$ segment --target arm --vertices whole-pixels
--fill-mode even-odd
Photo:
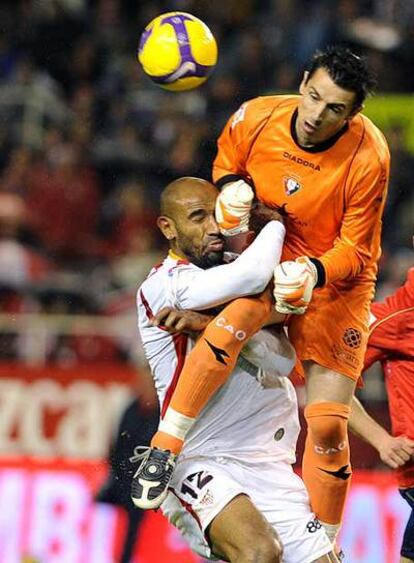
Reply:
[[[301,314],[305,312],[312,297],[313,289],[335,281],[355,277],[362,272],[367,264],[378,259],[380,250],[379,246],[381,218],[385,201],[389,169],[389,157],[385,150],[382,162],[377,155],[365,150],[359,159],[359,163],[350,175],[349,184],[339,235],[336,239],[332,248],[319,257],[311,256],[301,256],[293,262],[284,262],[275,269],[275,287],[274,294],[276,302],[276,308],[279,312]]]
[[[345,206],[345,211],[339,235],[332,249],[328,251],[318,258],[324,272],[325,280],[318,280],[318,285],[357,276],[371,259],[376,257],[372,254],[378,250],[375,245],[385,201],[389,172],[389,161],[382,162],[376,161],[372,164],[373,155],[367,154],[367,159],[370,155],[372,159],[362,165],[350,180],[352,184]]]
[[[414,442],[403,436],[395,437],[392,436],[368,414],[358,399],[355,396],[353,399],[349,425],[350,430],[357,436],[375,448],[378,452],[382,461],[392,468],[396,468],[405,464],[414,455]]]
[[[206,312],[199,312],[187,310],[178,310],[171,307],[164,307],[153,316],[150,322],[151,326],[159,326],[173,334],[177,332],[185,332],[191,334],[196,334],[204,330],[210,322],[214,319],[214,315]],[[265,325],[272,332],[282,330],[280,326],[284,321],[286,317],[285,315],[278,313],[274,310],[272,314]],[[272,325],[280,325],[276,327]]]
[[[219,305],[241,296],[256,294],[264,290],[272,276],[275,265],[279,262],[285,235],[285,228],[281,222],[271,221],[261,232],[254,241],[234,262],[205,270],[182,266],[174,269],[172,273],[173,294],[175,298],[174,307],[181,309],[192,309],[201,310]]]
[[[153,316],[150,322],[151,326],[157,327],[158,326],[172,334],[182,332],[184,332],[194,336],[195,340],[199,333],[204,330],[214,317],[215,316],[209,314],[186,310],[179,310],[169,307],[164,307]]]
[[[294,368],[296,361],[296,354],[282,327],[270,327],[266,330],[262,329],[250,338],[242,349],[241,356],[257,367],[261,368],[258,374],[258,379],[264,388],[278,387],[280,377],[288,377]],[[196,339],[199,333],[204,330],[214,316],[192,311],[179,311],[166,306],[156,314],[151,321],[151,326],[159,326],[171,333],[186,332]]]
[[[375,303],[371,305],[370,322],[369,320],[370,328],[370,334],[365,355],[363,371],[368,370],[375,362],[382,362],[387,359],[387,355],[391,352],[389,344],[391,339],[391,334],[393,329],[391,321],[390,325],[386,320],[379,325],[378,319],[379,320],[374,309],[376,305]],[[386,316],[389,313],[385,313]]]

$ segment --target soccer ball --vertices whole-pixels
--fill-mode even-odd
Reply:
[[[155,83],[163,88],[174,91],[190,90],[199,86],[206,81],[216,64],[217,60],[217,45],[214,37],[209,28],[199,19],[190,14],[183,12],[170,12],[161,15],[152,20],[146,27],[140,38],[138,57],[144,71],[151,79]]]

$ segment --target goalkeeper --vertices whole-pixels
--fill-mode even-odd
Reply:
[[[240,216],[233,221],[233,206],[226,194],[234,190],[234,181],[253,184],[258,200],[284,213],[287,231],[281,265],[276,268],[274,293],[278,312],[292,313],[289,322],[289,335],[303,364],[307,391],[307,406],[305,410],[308,432],[303,461],[303,474],[310,496],[312,507],[334,541],[339,529],[351,474],[350,458],[347,426],[352,398],[361,372],[367,342],[369,306],[373,296],[380,248],[381,221],[389,172],[389,152],[384,137],[371,121],[359,113],[374,82],[363,60],[348,50],[330,47],[326,52],[316,54],[300,86],[300,96],[275,96],[258,98],[242,105],[227,124],[218,142],[218,152],[213,171],[214,180],[223,190],[220,200],[222,216],[218,218],[224,233],[233,234]],[[228,324],[250,333],[258,318],[248,315],[236,301],[226,307],[235,318],[235,325],[226,317]],[[210,368],[214,361],[198,344],[189,358],[194,373]],[[157,433],[151,445],[178,453],[181,444],[173,442],[168,433]],[[190,390],[178,385],[174,395],[175,403],[184,412],[192,400]],[[191,410],[192,417],[198,414],[197,410]],[[208,326],[214,330],[214,321]]]
[[[253,184],[259,200],[271,207],[278,207],[284,214],[287,231],[281,265],[276,268],[274,293],[278,312],[292,313],[289,322],[289,336],[303,365],[306,382],[307,404],[304,412],[308,428],[303,463],[303,477],[309,492],[312,507],[333,541],[339,529],[351,476],[350,455],[347,429],[351,402],[362,369],[368,334],[369,307],[373,296],[380,250],[381,221],[389,172],[389,151],[384,137],[371,121],[360,113],[364,100],[373,86],[373,80],[363,60],[345,48],[330,48],[325,52],[316,54],[300,86],[300,96],[275,96],[258,98],[244,104],[228,122],[218,142],[218,153],[214,166],[214,181],[226,191],[228,183],[242,180]]]

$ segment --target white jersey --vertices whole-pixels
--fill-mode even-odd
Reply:
[[[271,222],[262,231],[250,247],[231,263],[204,270],[171,254],[159,265],[154,268],[139,289],[137,294],[139,326],[145,353],[151,368],[161,407],[161,417],[164,414],[176,385],[186,357],[194,343],[186,334],[170,335],[167,331],[150,325],[151,316],[167,305],[178,309],[202,309],[222,304],[236,297],[262,292],[272,276],[275,265],[279,262],[285,231],[281,223]],[[278,388],[264,389],[253,375],[250,362],[236,366],[229,379],[212,398],[200,414],[186,437],[180,460],[195,456],[223,456],[239,458],[243,457],[284,460],[294,464],[296,443],[299,430],[296,395],[293,386],[287,378],[279,378]],[[275,338],[275,361],[280,349]],[[266,332],[263,345],[269,346],[269,336]],[[260,331],[257,336],[260,341]]]

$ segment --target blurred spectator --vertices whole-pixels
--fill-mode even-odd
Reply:
[[[108,257],[118,259],[126,255],[135,256],[138,268],[139,261],[145,259],[145,255],[153,250],[156,246],[157,238],[156,215],[152,201],[148,196],[143,184],[132,179],[119,187],[103,204],[100,230],[106,238],[105,252]]]
[[[412,184],[414,176],[414,157],[405,147],[405,143],[404,139],[406,132],[403,123],[395,123],[392,127],[387,130],[387,136],[392,156],[392,161],[389,190],[384,216],[383,238],[387,249],[404,246],[410,247],[410,240],[413,229],[414,205],[414,191],[412,188]]]
[[[46,279],[51,270],[51,266],[45,258],[26,245],[19,239],[27,219],[27,210],[23,199],[18,195],[10,193],[0,193],[0,285],[16,288],[23,287],[37,281]]]
[[[11,151],[8,162],[0,179],[0,191],[5,192],[12,192],[23,197],[26,195],[26,187],[32,168],[32,156],[27,147],[19,145]]]
[[[16,144],[21,143],[38,149],[42,144],[44,127],[49,121],[61,125],[65,122],[69,115],[68,110],[61,96],[58,84],[45,72],[36,67],[31,59],[27,55],[18,59],[11,78],[0,87],[0,119],[11,135],[11,141]]]
[[[33,168],[27,188],[27,200],[30,213],[30,223],[33,230],[49,254],[58,260],[78,260],[88,255],[94,256],[97,251],[97,243],[95,233],[99,202],[99,189],[95,172],[81,152],[81,147],[73,143],[67,142],[58,142],[47,152],[48,162],[39,162]]]

